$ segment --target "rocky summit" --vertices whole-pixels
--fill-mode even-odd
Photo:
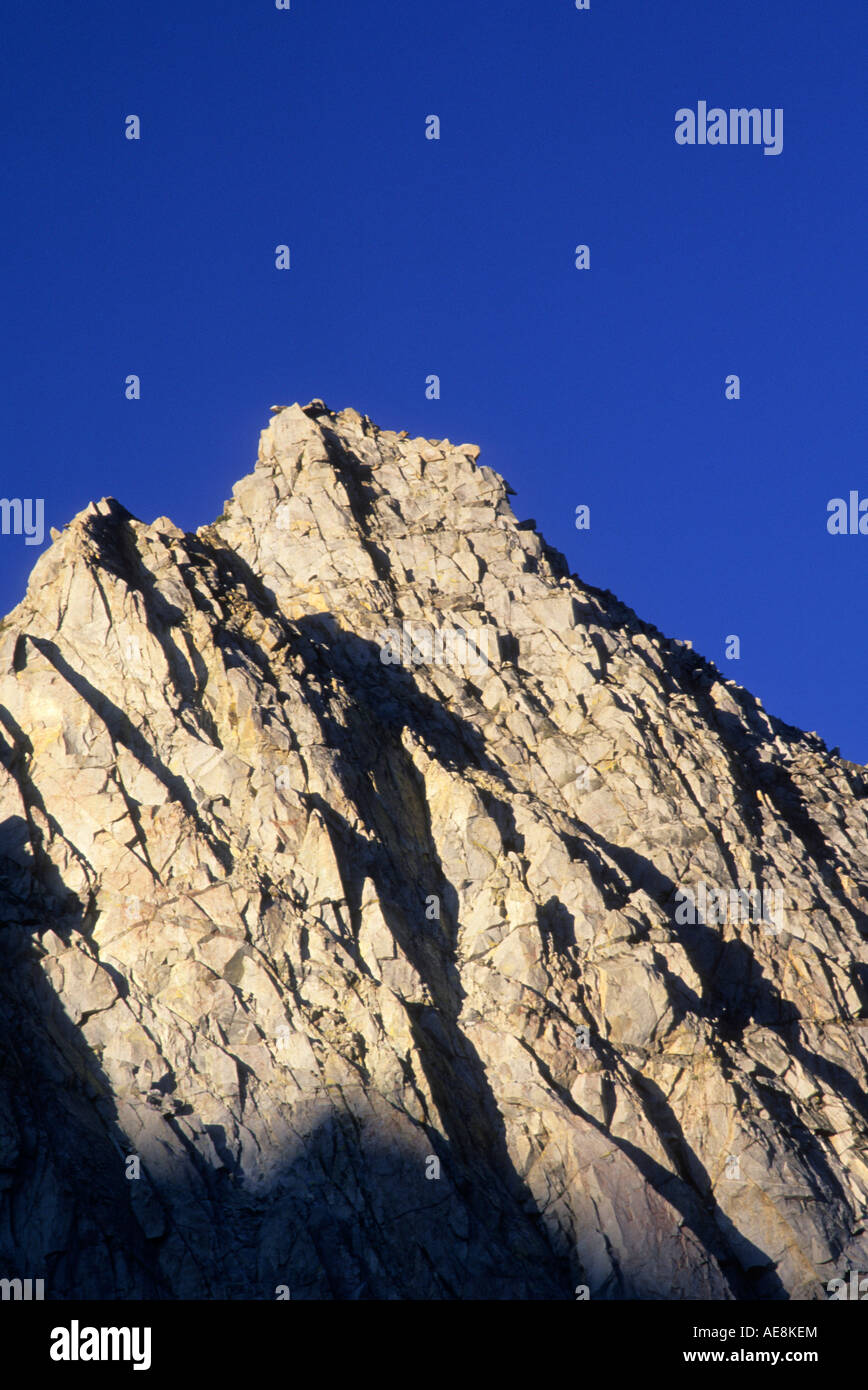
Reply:
[[[0,626],[0,1030],[0,1278],[44,1280],[45,1298],[818,1300],[852,1269],[868,1269],[868,1014],[868,771],[829,753],[821,740],[780,722],[708,660],[644,623],[610,593],[587,586],[510,506],[506,481],[478,461],[478,448],[380,430],[366,416],[314,403],[275,408],[254,464],[215,523],[186,534],[164,516],[146,526],[112,498],[87,507],[37,560],[25,599]]]

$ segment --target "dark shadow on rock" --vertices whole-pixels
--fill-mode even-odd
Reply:
[[[360,1155],[356,1121],[335,1112],[321,1121],[293,1159],[276,1163],[265,1189],[251,1194],[222,1126],[205,1125],[218,1164],[207,1161],[181,1121],[191,1110],[175,1101],[176,1079],[168,1073],[143,1098],[168,1127],[188,1164],[185,1185],[150,1181],[144,1161],[140,1181],[127,1180],[124,1165],[129,1150],[106,1076],[78,1027],[66,1016],[39,964],[39,937],[50,925],[66,947],[77,943],[97,958],[90,914],[65,887],[45,854],[35,825],[18,816],[0,828],[2,886],[17,917],[3,928],[2,1027],[7,1036],[4,1088],[6,1211],[0,1226],[0,1277],[45,1278],[48,1298],[274,1297],[277,1285],[288,1284],[296,1297],[569,1297],[581,1271],[566,1250],[556,1252],[508,1159],[501,1120],[478,1059],[456,1025],[462,996],[451,950],[456,898],[432,854],[423,865],[428,887],[439,896],[443,912],[419,951],[396,915],[394,929],[431,984],[433,1005],[412,1010],[412,1025],[447,1132],[425,1125],[426,1149],[441,1162],[441,1177],[429,1182],[418,1159],[369,1139],[374,1161]],[[69,666],[51,642],[28,638],[107,724],[114,737],[161,777],[169,794],[198,816],[190,792],[163,767],[126,715]],[[405,864],[387,867],[380,851],[355,838],[344,825],[350,860],[369,870],[385,903],[398,900]],[[45,811],[26,770],[33,748],[6,710],[3,760],[18,780],[26,806]],[[377,731],[384,739],[379,766],[411,781],[394,706],[379,707]],[[407,837],[406,783],[396,784],[393,801],[380,802],[379,830],[384,810]],[[467,733],[449,748],[459,762],[476,751]],[[342,1182],[357,1182],[363,1191],[357,1207],[341,1199]],[[456,731],[448,718],[433,732],[442,753]],[[426,701],[415,701],[419,730],[431,734]],[[391,672],[394,703],[406,697],[403,675]],[[338,1148],[346,1155],[346,1171],[336,1182],[333,1168]],[[262,1251],[270,1242],[287,1251],[271,1265]],[[136,1215],[143,1183],[149,1187],[150,1211]],[[286,1233],[306,1252],[296,1268]],[[38,1204],[47,1187],[54,1193],[43,1217]],[[325,802],[319,809],[334,831],[336,816]]]
[[[4,916],[0,934],[0,1277],[44,1279],[46,1299],[99,1297],[152,1298],[170,1297],[170,1288],[133,1210],[133,1183],[125,1177],[125,1159],[131,1149],[119,1125],[109,1082],[78,1026],[68,1017],[40,965],[39,935],[50,927],[66,946],[90,936],[85,914],[55,872],[47,872],[35,829],[18,816],[0,824],[0,884]]]
[[[486,802],[507,844],[521,848],[508,803],[510,781],[487,754],[482,736],[459,714],[421,692],[408,671],[380,663],[378,646],[345,632],[327,615],[285,625],[287,640],[307,671],[325,677],[309,690],[346,796],[359,814],[362,829],[350,824],[323,796],[308,798],[332,834],[344,883],[350,942],[356,950],[364,881],[370,877],[393,938],[423,981],[428,995],[405,1000],[416,1046],[443,1128],[428,1115],[420,1124],[442,1176],[428,1181],[417,1152],[386,1143],[347,1111],[323,1115],[255,1188],[247,1183],[231,1137],[218,1125],[200,1126],[213,1147],[210,1161],[191,1136],[190,1108],[175,1104],[176,1077],[160,1078],[146,1097],[187,1159],[184,1181],[148,1182],[147,1202],[123,1174],[129,1145],[119,1125],[117,1100],[81,1029],[66,1016],[38,963],[38,936],[50,926],[67,946],[77,939],[94,953],[92,905],[73,899],[46,856],[35,823],[17,816],[0,828],[0,873],[8,890],[9,918],[1,931],[0,1022],[5,1034],[0,1177],[6,1192],[0,1223],[0,1277],[46,1277],[48,1298],[272,1298],[286,1284],[294,1297],[367,1298],[569,1298],[583,1275],[565,1238],[547,1229],[508,1152],[504,1123],[480,1057],[462,1025],[464,995],[456,955],[458,898],[436,851],[422,779],[403,740],[409,734],[446,768],[484,773],[504,791]],[[762,1251],[747,1253],[761,1277],[755,1289],[735,1265],[732,1245],[744,1256],[744,1240],[702,1193],[703,1178],[664,1099],[634,1070],[632,1079],[656,1127],[669,1128],[674,1174],[584,1113],[551,1077],[544,1078],[571,1112],[614,1142],[718,1260],[734,1296],[784,1297]],[[218,854],[188,787],[165,767],[132,722],[44,639],[27,638],[180,804]],[[641,874],[658,894],[675,888],[649,864],[596,838],[607,863],[619,867],[608,886],[615,894]],[[41,804],[27,773],[29,741],[4,711],[9,740],[1,753],[31,809]],[[550,901],[541,912],[542,933],[569,945],[570,927],[559,904]],[[143,581],[146,603],[158,626],[174,620]],[[248,599],[266,612],[272,601],[266,590],[248,583]],[[691,946],[703,959],[713,957],[712,943],[700,935]],[[428,921],[424,906],[431,896],[439,900],[440,920]],[[238,557],[227,574],[231,582],[248,582]],[[622,1270],[619,1295],[629,1294],[631,1271]]]
[[[637,851],[617,846],[583,824],[583,833],[618,864],[635,885],[643,888],[669,913],[672,938],[680,943],[697,974],[708,984],[695,1012],[713,1023],[719,1039],[720,1061],[727,1063],[727,1044],[740,1043],[746,1026],[754,1022],[772,1029],[809,1074],[822,1078],[849,1101],[860,1115],[868,1119],[868,1099],[861,1092],[853,1077],[838,1065],[812,1051],[802,1041],[796,1009],[782,999],[748,946],[742,940],[723,940],[719,930],[700,922],[679,925],[675,920],[675,896],[678,886]],[[787,1144],[798,1157],[819,1202],[837,1201],[847,1211],[850,1203],[815,1136],[800,1118],[791,1097],[776,1090],[763,1101]],[[699,1173],[700,1189],[710,1191],[710,1183],[696,1155],[690,1150],[670,1107],[666,1105],[662,1130],[674,1136],[684,1171]],[[638,1093],[650,1101],[649,1120],[661,1113],[662,1095],[641,1073],[627,1064]],[[683,984],[664,971],[674,1008],[678,1006]],[[715,1211],[718,1224],[729,1221],[719,1209]],[[614,1053],[609,1064],[616,1065]]]
[[[769,1256],[744,1237],[713,1199],[707,1174],[688,1145],[670,1107],[655,1104],[654,1088],[637,1069],[629,1067],[605,1040],[597,1040],[597,1051],[613,1074],[620,1068],[633,1084],[647,1117],[657,1132],[672,1164],[672,1170],[666,1169],[649,1154],[627,1139],[614,1135],[612,1130],[579,1105],[565,1088],[559,1085],[545,1065],[538,1062],[541,1074],[568,1110],[603,1136],[632,1162],[647,1183],[681,1216],[683,1223],[716,1261],[733,1299],[787,1300],[788,1295]]]
[[[489,757],[482,734],[458,713],[421,690],[412,675],[412,668],[382,662],[379,644],[342,629],[330,613],[297,619],[292,647],[304,660],[306,669],[337,677],[354,707],[352,735],[363,733],[365,721],[373,719],[386,737],[399,737],[404,728],[412,732],[429,751],[429,755],[451,770],[477,769],[496,779],[508,793],[515,790],[501,767]],[[347,745],[347,735],[330,715],[328,691],[311,699],[316,713],[326,720],[326,730],[343,750]]]
[[[114,741],[126,748],[161,782],[167,793],[167,800],[179,803],[226,872],[231,872],[232,862],[228,847],[213,835],[200,816],[193,795],[181,777],[171,772],[127,715],[83,675],[72,668],[54,642],[28,634],[22,641],[32,644],[46,660],[105,724]],[[10,714],[0,708],[0,719],[9,726]],[[144,841],[139,847],[145,852]]]
[[[531,1193],[517,1173],[508,1152],[505,1127],[482,1062],[460,1023],[465,996],[456,959],[458,897],[443,868],[433,839],[423,780],[400,736],[408,727],[444,765],[464,770],[471,765],[502,777],[471,728],[418,689],[408,670],[379,662],[379,647],[318,618],[298,622],[299,632],[314,645],[304,651],[308,670],[327,659],[329,671],[337,675],[350,699],[332,707],[327,696],[317,711],[330,748],[340,754],[335,770],[343,793],[363,819],[364,834],[358,832],[322,797],[309,798],[329,829],[341,871],[354,935],[358,934],[364,880],[372,880],[382,912],[397,945],[430,992],[430,1005],[419,999],[404,1001],[418,1053],[446,1135],[429,1126],[432,1147],[454,1175],[473,1221],[489,1228],[499,1220],[525,1228],[525,1240],[560,1273],[557,1282],[565,1289],[572,1287],[567,1248],[553,1249],[539,1219]],[[500,807],[504,835],[516,838],[512,809]],[[424,906],[432,897],[439,903],[439,920],[427,920]]]
[[[317,807],[332,830],[340,864],[346,866],[348,902],[360,901],[362,878],[372,876],[391,931],[403,952],[431,988],[434,1010],[408,1006],[433,1032],[433,1047],[420,1026],[414,1033],[431,1090],[446,1125],[449,1139],[471,1157],[481,1140],[515,1187],[517,1175],[509,1172],[503,1126],[483,1068],[460,1029],[461,984],[456,964],[432,948],[438,940],[425,930],[421,907],[429,893],[439,894],[449,916],[456,910],[457,898],[439,869],[432,878],[431,869],[439,864],[431,835],[422,782],[400,740],[401,729],[409,724],[424,739],[429,727],[424,713],[417,719],[421,693],[405,688],[410,674],[394,668],[379,669],[359,638],[331,629],[329,668],[339,672],[353,699],[348,709],[342,705],[342,719],[326,723],[329,745],[341,751],[346,768],[375,767],[377,794],[365,796],[356,784],[343,785],[343,793],[365,808],[369,838],[355,836],[321,799]],[[666,1147],[672,1156],[676,1174],[669,1173],[631,1144],[618,1144],[647,1180],[673,1204],[700,1240],[719,1255],[736,1298],[757,1296],[757,1284],[738,1276],[733,1258],[713,1233],[720,1231],[737,1245],[740,1255],[762,1273],[762,1297],[787,1297],[766,1255],[747,1242],[712,1201],[707,1174],[703,1185],[698,1159],[691,1153],[671,1111],[667,1110],[664,1127],[674,1135]],[[618,849],[582,826],[588,840],[599,844],[596,868],[610,894],[629,896],[639,871],[650,893],[674,892],[675,886],[639,856]],[[540,925],[544,936],[556,936],[558,949],[568,949],[575,936],[569,913],[556,900],[543,907]],[[468,740],[450,729],[438,706],[438,756],[449,765],[465,768]],[[632,1080],[658,1130],[661,1125],[661,1111],[636,1069],[628,1069]],[[400,845],[400,863],[390,862],[382,847],[386,840]],[[380,764],[390,756],[402,769],[400,775],[384,776]],[[402,684],[401,700],[393,703],[387,685],[396,677]],[[386,904],[399,898],[402,879],[405,890],[401,909],[390,913]],[[580,1113],[570,1097],[547,1078],[573,1113]],[[409,830],[396,842],[393,829],[402,819]],[[457,921],[446,935],[450,947],[457,935]],[[310,619],[310,630],[316,632],[322,620]],[[469,1103],[461,1103],[461,1088],[466,1087]],[[694,1001],[681,997],[682,1012]],[[484,767],[488,760],[481,754],[475,764]],[[393,714],[396,702],[400,715],[396,724]],[[444,1060],[459,1058],[444,1069]],[[421,823],[421,834],[409,829]]]

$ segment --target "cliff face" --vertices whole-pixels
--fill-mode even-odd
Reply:
[[[258,462],[215,524],[186,535],[165,518],[144,526],[112,499],[87,508],[38,560],[26,598],[0,627],[0,1028],[0,1275],[46,1279],[46,1297],[273,1298],[281,1285],[295,1298],[572,1298],[579,1283],[595,1298],[824,1298],[826,1280],[867,1263],[865,936],[868,925],[868,774],[828,754],[821,741],[778,722],[702,657],[664,639],[609,594],[583,586],[509,506],[504,480],[475,462],[477,449],[380,432],[366,417],[314,403],[278,410],[262,437]]]

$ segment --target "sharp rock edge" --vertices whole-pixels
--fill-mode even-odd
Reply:
[[[0,1077],[0,1276],[45,1278],[47,1297],[124,1298],[313,1298],[572,1298],[578,1283],[599,1299],[823,1299],[828,1278],[868,1265],[866,1237],[866,771],[829,754],[820,740],[781,723],[704,658],[662,636],[614,598],[571,577],[563,559],[511,513],[505,481],[477,461],[478,449],[378,430],[367,417],[314,403],[274,408],[254,466],[214,524],[185,535],[165,517],[145,526],[111,498],[86,508],[38,559],[26,597],[0,626],[0,845],[2,1073]],[[776,929],[754,920],[678,922],[679,890],[700,886],[780,893]],[[408,660],[381,661],[389,631],[415,636]]]

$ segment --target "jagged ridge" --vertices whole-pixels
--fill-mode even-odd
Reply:
[[[866,1261],[865,939],[868,832],[865,773],[783,723],[698,655],[666,640],[608,593],[584,586],[533,529],[516,523],[505,483],[470,446],[408,438],[317,402],[275,410],[253,472],[238,483],[219,521],[186,535],[164,517],[146,527],[110,498],[81,512],[38,561],[25,599],[0,627],[0,897],[3,907],[0,1274],[46,1278],[48,1297],[270,1297],[283,1284],[297,1297],[570,1297],[581,1282],[598,1298],[821,1298],[827,1278]],[[755,921],[683,922],[677,904],[697,885],[777,891],[784,910],[774,932]]]

